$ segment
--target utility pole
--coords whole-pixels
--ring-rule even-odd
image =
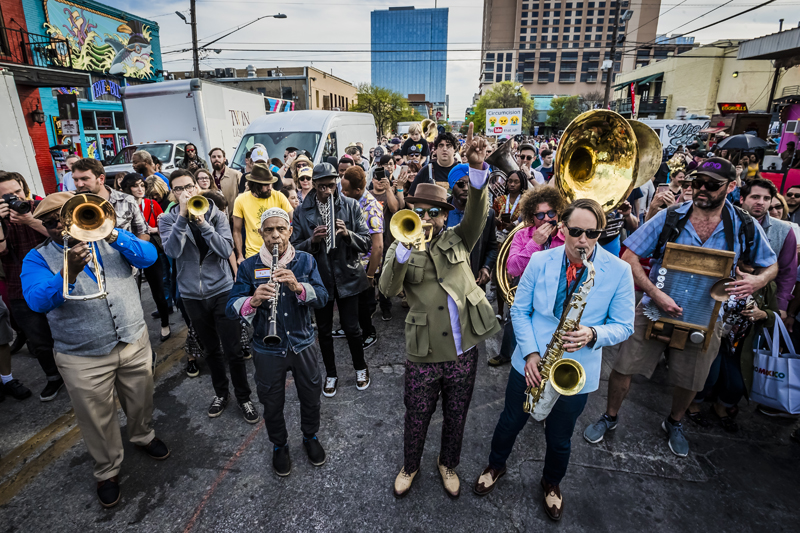
[[[607,73],[607,77],[604,98],[603,108],[607,109],[609,104],[611,92],[612,82],[614,71],[614,67],[619,24],[620,12],[620,0],[617,0],[615,8],[614,25],[613,38],[610,53],[611,65]]]
[[[200,78],[199,55],[197,33],[196,6],[196,0],[190,0],[190,21],[192,36],[193,64],[193,78]]]

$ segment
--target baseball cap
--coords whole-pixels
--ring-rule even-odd
[[[408,149],[408,153],[411,154],[420,154],[421,152],[421,150],[419,146],[417,145],[411,145]]]
[[[389,144],[396,145],[402,144],[399,138],[393,138],[390,142]]]
[[[690,175],[694,179],[696,176],[703,175],[722,181],[733,181],[736,177],[735,167],[728,160],[718,157],[713,157],[699,164]]]
[[[268,153],[265,147],[261,144],[257,144],[253,146],[250,159],[255,163],[258,162],[269,163],[269,158]]]

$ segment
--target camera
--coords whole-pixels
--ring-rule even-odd
[[[19,199],[16,195],[12,194],[3,194],[2,199],[8,204],[9,208],[13,210],[19,214],[27,214],[31,212],[31,208],[30,203]]]

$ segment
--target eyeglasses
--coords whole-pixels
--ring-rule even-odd
[[[439,216],[442,211],[440,208],[437,207],[427,208],[428,209],[420,208],[415,208],[413,211],[422,219],[426,212],[431,218],[435,218]]]
[[[557,214],[558,213],[554,210],[550,210],[546,212],[538,212],[534,214],[534,217],[539,220],[543,220],[546,217],[551,218],[555,218]]]
[[[185,191],[190,191],[194,189],[195,188],[195,184],[191,184],[183,187],[173,187],[172,190],[175,193],[181,193]]]
[[[569,227],[564,224],[564,227],[566,227],[570,236],[574,238],[579,238],[582,234],[586,234],[587,238],[591,240],[599,238],[603,230],[594,229],[572,228]]]
[[[800,198],[800,193],[790,193],[790,192],[785,194],[786,198]]]
[[[519,156],[518,156],[521,161],[532,161],[534,160],[534,156],[525,156],[521,155]]]
[[[696,190],[700,190],[703,186],[708,192],[713,192],[717,191],[728,183],[722,181],[700,180],[694,179],[691,183],[691,187]]]
[[[55,229],[59,224],[61,220],[57,217],[53,217],[42,221],[42,224],[46,229],[51,230]]]

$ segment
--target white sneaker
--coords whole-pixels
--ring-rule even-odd
[[[323,390],[323,395],[326,397],[332,397],[336,395],[338,384],[338,377],[327,377],[325,383]]]
[[[357,390],[362,391],[367,389],[370,385],[370,381],[368,369],[361,370],[356,370]]]

